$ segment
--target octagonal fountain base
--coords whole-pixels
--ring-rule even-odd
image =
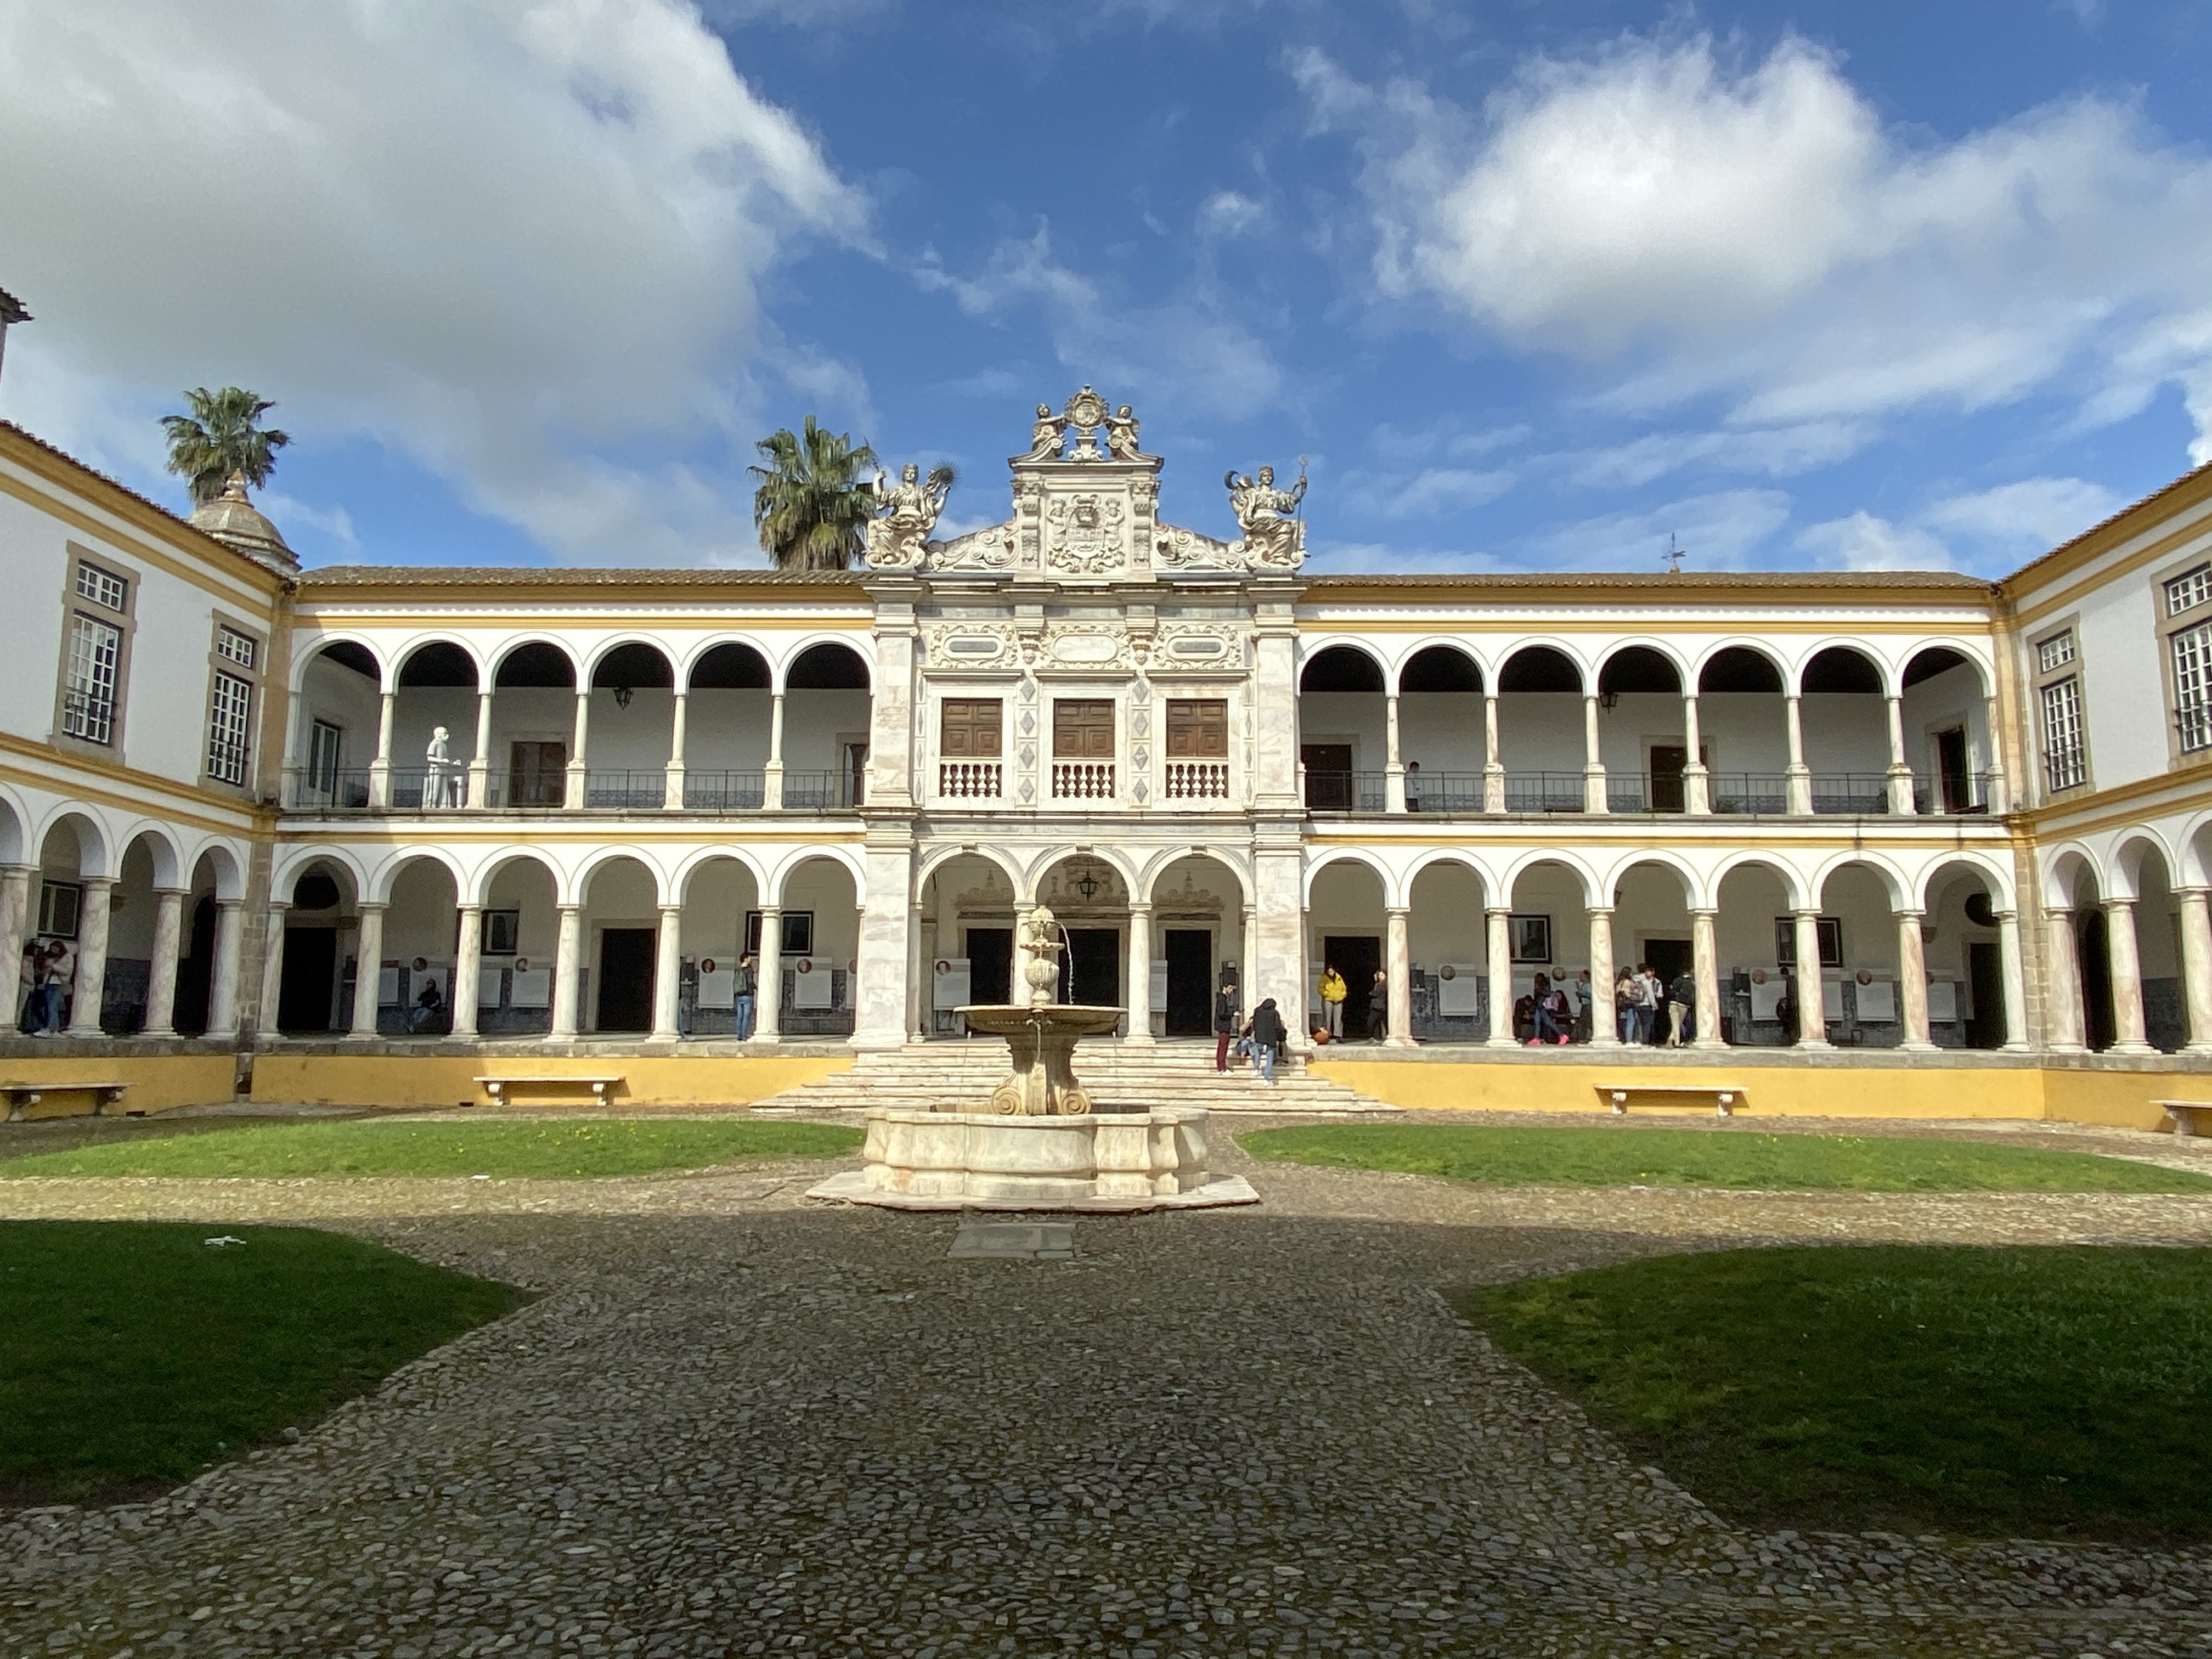
[[[1255,1203],[1259,1196],[1243,1177],[1208,1174],[1203,1109],[1160,1107],[1147,1112],[1076,1115],[958,1113],[888,1109],[868,1111],[864,1169],[838,1175],[811,1189],[809,1196],[902,1209],[1121,1212]]]

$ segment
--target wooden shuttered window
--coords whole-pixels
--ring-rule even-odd
[[[1171,760],[1225,759],[1228,750],[1228,705],[1225,700],[1171,700],[1167,702],[1167,757]]]
[[[1110,761],[1115,757],[1114,702],[1109,699],[1058,699],[1054,703],[1054,757],[1058,759]]]
[[[1003,700],[993,699],[945,699],[942,705],[940,755],[946,759],[997,758],[1002,754]]]

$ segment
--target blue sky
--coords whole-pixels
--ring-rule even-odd
[[[272,398],[294,438],[265,504],[309,562],[757,563],[745,472],[756,436],[812,412],[898,459],[956,463],[951,528],[1003,517],[1005,456],[1025,447],[1029,410],[1087,383],[1138,410],[1172,520],[1226,532],[1221,471],[1310,457],[1310,538],[1318,569],[1654,568],[1674,534],[1696,568],[1948,567],[1998,574],[2212,454],[2212,0],[1667,8],[1576,0],[1351,5],[1139,0],[1064,6],[640,0],[211,0],[185,18],[119,0],[31,0],[1,19],[0,278],[38,317],[10,339],[0,411],[166,501],[156,420],[185,385],[242,382]]]

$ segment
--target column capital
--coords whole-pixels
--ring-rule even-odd
[[[119,878],[116,876],[81,874],[76,879],[85,887],[112,887],[118,884]]]
[[[1140,914],[1150,915],[1153,909],[1153,904],[1149,901],[1142,901],[1132,900],[1127,908],[1132,915]]]
[[[357,913],[368,914],[380,914],[388,909],[388,902],[364,900],[356,903],[355,907]]]
[[[2100,901],[2100,908],[2108,912],[2124,909],[2132,909],[2138,901],[2132,897],[2107,896]]]
[[[2201,884],[2178,884],[2171,887],[2170,890],[2176,898],[2204,898],[2212,895],[2212,888]]]
[[[1924,908],[1911,907],[1893,907],[1893,914],[1900,922],[1908,920],[1920,921],[1924,919],[1926,913]]]
[[[773,915],[781,915],[783,907],[779,903],[763,903],[757,907],[763,916]]]
[[[241,898],[231,898],[228,899],[218,896],[215,901],[219,911],[226,910],[235,911],[243,909],[246,902]]]
[[[273,913],[286,913],[292,907],[291,901],[288,900],[271,898],[267,904],[267,908]]]
[[[152,889],[157,897],[174,896],[181,897],[189,892],[190,889],[172,884],[168,885],[156,885]]]
[[[36,865],[25,862],[0,862],[0,876],[12,878],[19,876],[27,877],[34,872],[38,868]]]
[[[1688,906],[1688,914],[1693,917],[1717,917],[1719,913],[1717,906]]]
[[[1820,914],[1818,906],[1813,907],[1796,907],[1792,908],[1791,915],[1795,920],[1817,919]]]
[[[2001,924],[2007,922],[2017,922],[2020,914],[2016,908],[1993,908],[1991,913],[1996,921]]]
[[[481,911],[484,907],[478,902],[463,901],[457,903],[456,909],[461,912]]]
[[[1601,915],[1609,918],[1614,915],[1618,908],[1614,905],[1598,905],[1586,907],[1586,914],[1593,917]]]
[[[680,916],[684,908],[683,904],[663,902],[657,907],[662,915],[674,915]]]
[[[1485,913],[1486,917],[1500,917],[1510,916],[1512,913],[1510,905],[1486,905]]]

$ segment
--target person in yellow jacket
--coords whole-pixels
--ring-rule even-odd
[[[1332,964],[1326,964],[1317,987],[1322,1007],[1324,1028],[1330,1041],[1340,1040],[1343,1035],[1343,1008],[1347,992],[1346,983]]]

